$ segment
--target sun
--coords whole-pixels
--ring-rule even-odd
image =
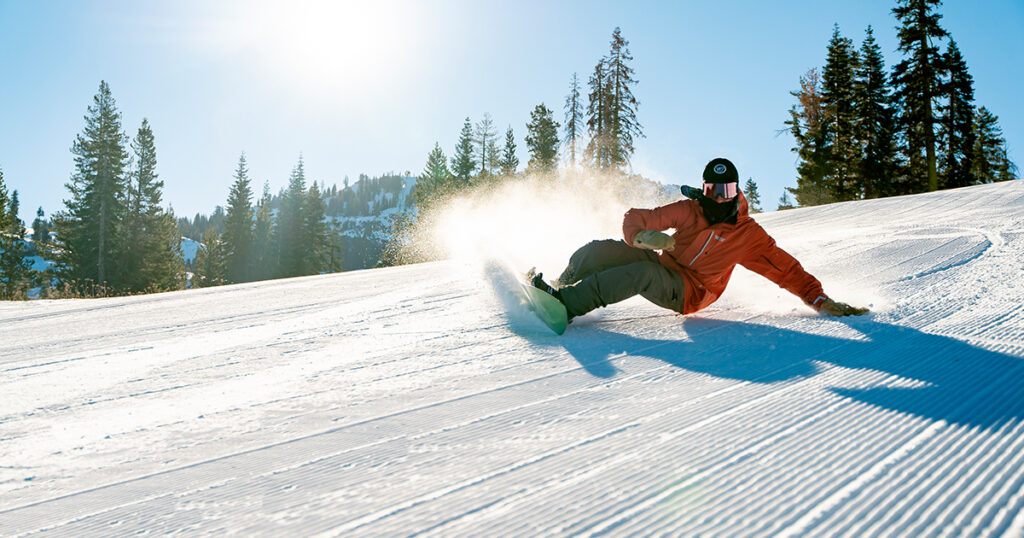
[[[396,82],[415,59],[415,40],[419,6],[410,1],[339,1],[313,0],[282,2],[265,0],[226,5],[214,24],[205,27],[217,35],[207,36],[237,61],[246,62],[275,81],[294,86],[309,94],[348,95]]]

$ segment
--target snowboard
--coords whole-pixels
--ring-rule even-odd
[[[546,325],[558,335],[564,334],[568,323],[566,308],[558,299],[528,283],[519,282],[520,291],[529,309]]]

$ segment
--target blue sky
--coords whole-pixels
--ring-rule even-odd
[[[872,25],[890,68],[898,59],[893,0],[761,2],[549,2],[535,1],[177,2],[0,0],[0,164],[7,186],[20,192],[23,218],[30,223],[40,205],[48,214],[61,208],[74,161],[69,150],[102,79],[109,83],[131,137],[145,116],[154,130],[165,200],[180,215],[204,214],[225,203],[239,155],[245,151],[257,190],[267,180],[276,193],[302,153],[309,179],[340,184],[344,177],[421,170],[436,141],[450,157],[465,117],[475,122],[488,112],[500,130],[513,126],[525,165],[525,125],[534,106],[544,101],[560,118],[573,72],[585,81],[618,25],[630,43],[638,83],[639,117],[647,137],[638,141],[633,170],[667,183],[697,183],[704,164],[715,155],[733,159],[742,177],[757,180],[767,209],[774,209],[783,187],[795,185],[795,159],[789,134],[781,134],[800,74],[822,64],[834,22],[860,47],[866,26]],[[948,2],[940,8],[942,23],[957,41],[975,79],[976,100],[998,115],[1014,161],[1024,166],[1024,106],[1018,96],[1024,75],[1024,1],[992,0],[983,2]]]

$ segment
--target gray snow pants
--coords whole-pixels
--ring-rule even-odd
[[[562,299],[570,316],[579,316],[597,308],[621,301],[638,294],[657,305],[678,312],[683,311],[684,293],[684,281],[681,276],[660,264],[654,251],[632,247],[621,240],[597,240],[584,245],[571,256],[568,265],[554,285],[560,289]]]

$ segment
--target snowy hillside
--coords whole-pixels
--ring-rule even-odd
[[[1024,535],[1024,181],[943,192],[758,215],[757,220],[840,300],[873,306],[874,314],[856,319],[821,318],[763,278],[739,269],[723,299],[701,314],[679,317],[636,298],[575,320],[565,335],[557,338],[510,298],[507,268],[454,261],[124,298],[0,304],[0,533],[75,536],[157,533],[268,535],[631,535]],[[571,249],[539,260],[541,271],[557,273]]]

